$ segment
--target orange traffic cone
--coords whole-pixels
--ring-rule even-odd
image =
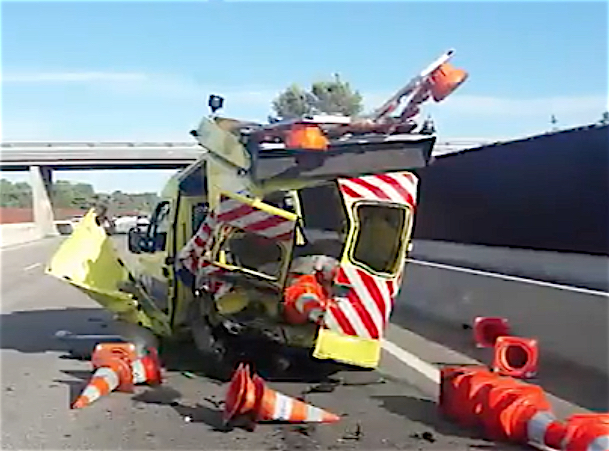
[[[238,417],[247,417],[252,423],[263,421],[286,421],[292,423],[299,423],[310,422],[327,423],[339,421],[340,417],[331,413],[275,391],[267,387],[263,379],[256,375],[251,379],[249,365],[240,364],[233,376],[227,392],[223,417],[225,425]]]
[[[609,414],[576,414],[567,419],[566,424],[566,434],[564,438],[562,451],[586,451],[590,450],[597,451],[609,451]]]
[[[468,78],[468,73],[461,69],[457,69],[448,63],[444,63],[430,75],[430,89],[433,97],[436,102],[440,102],[447,97]]]
[[[517,378],[530,378],[535,377],[538,371],[538,364],[539,358],[538,343],[536,339],[508,336],[502,336],[497,338],[494,349],[494,356],[493,369],[500,374]]]
[[[506,318],[496,317],[476,317],[474,321],[473,334],[474,332],[474,339],[477,347],[482,348],[490,348],[494,346],[496,341],[499,336],[505,336],[510,335],[510,330],[508,321]]]
[[[130,343],[105,343],[96,345],[92,358],[92,364],[95,371],[90,381],[78,398],[72,403],[71,408],[76,409],[87,406],[101,397],[107,395],[115,390],[127,392],[133,392],[133,378],[132,365],[136,358],[136,349],[134,345]]]
[[[303,423],[307,422],[324,423],[331,423],[339,421],[341,417],[293,398],[282,394],[267,387],[263,379],[256,375],[254,379],[257,394],[260,396],[258,408],[258,421],[286,421],[292,423]]]
[[[284,315],[288,323],[297,325],[304,324],[308,321],[318,324],[322,322],[324,317],[327,301],[323,288],[314,275],[304,275],[299,277],[285,290],[284,297]]]
[[[498,377],[495,384],[488,393],[482,408],[481,421],[486,434],[487,438],[494,440],[506,440],[507,437],[501,424],[501,419],[502,412],[512,404],[519,399],[520,394],[524,391],[526,386],[516,379],[507,377]]]
[[[441,369],[440,396],[440,411],[446,416],[461,423],[471,423],[470,418],[465,418],[463,412],[467,405],[468,407],[471,398],[470,394],[471,380],[474,378],[482,378],[495,376],[485,366],[466,366],[446,367]]]

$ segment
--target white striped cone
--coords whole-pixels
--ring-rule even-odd
[[[539,411],[533,415],[527,424],[527,434],[528,442],[532,444],[539,445],[555,449],[560,449],[561,445],[566,433],[566,428],[564,424],[558,420],[552,412],[546,411]]]
[[[105,366],[97,369],[86,387],[76,400],[72,403],[71,408],[76,409],[86,407],[101,397],[107,395],[116,389],[120,383],[120,379],[119,372],[109,366]]]
[[[321,423],[331,423],[339,421],[341,417],[293,398],[280,393],[267,387],[262,378],[256,375],[253,379],[256,389],[257,406],[256,411],[256,421],[283,421],[293,423],[304,423],[308,422]]]

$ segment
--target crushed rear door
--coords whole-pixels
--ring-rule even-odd
[[[376,367],[380,358],[380,346],[400,287],[406,253],[412,227],[417,190],[417,178],[410,172],[400,172],[338,180],[350,221],[351,227],[335,283],[342,288],[342,293],[334,297],[335,302],[328,310],[324,319],[327,329],[321,331],[317,341],[314,357],[330,358],[358,365]]]

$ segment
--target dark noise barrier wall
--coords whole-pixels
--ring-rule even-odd
[[[609,131],[607,125],[583,127],[506,143],[497,144],[437,157],[429,167],[416,171],[421,178],[419,206],[415,221],[414,238],[473,244],[583,253],[609,256]]]

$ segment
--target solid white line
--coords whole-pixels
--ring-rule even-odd
[[[437,367],[422,360],[416,356],[391,342],[383,339],[382,348],[399,360],[416,371],[423,375],[436,384],[440,384],[440,372]]]
[[[35,263],[33,264],[28,266],[23,269],[24,271],[28,271],[39,267],[42,266],[42,263]]]
[[[482,276],[523,283],[557,289],[585,294],[607,297],[609,297],[609,292],[581,288],[536,280],[490,272],[442,264],[407,258],[406,261],[410,263],[442,269]]]

